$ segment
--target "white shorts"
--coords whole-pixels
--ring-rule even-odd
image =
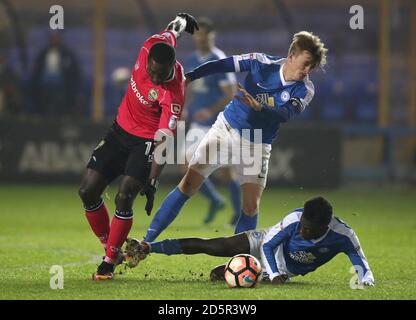
[[[259,230],[252,230],[244,232],[248,238],[250,246],[250,254],[257,258],[263,265],[261,257],[261,247],[266,235],[273,227],[265,229]],[[275,254],[277,265],[279,272],[284,273],[291,277],[295,276],[287,270],[286,263],[283,253],[283,243],[277,247]],[[263,266],[263,272],[265,269]]]
[[[206,178],[219,168],[226,165],[232,166],[235,170],[238,179],[241,185],[247,183],[255,183],[265,187],[267,179],[268,165],[271,152],[271,144],[254,143],[241,137],[240,133],[229,125],[221,112],[218,116],[216,121],[204,137],[198,146],[188,166]]]

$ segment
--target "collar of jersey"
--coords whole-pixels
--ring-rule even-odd
[[[310,241],[316,244],[317,243],[324,239],[328,234],[330,230],[329,226],[328,229],[321,237],[320,237],[316,239],[311,239]]]
[[[287,86],[295,83],[297,81],[285,81],[283,74],[283,65],[286,61],[288,59],[284,58],[280,60],[282,61],[280,65],[281,66],[279,70],[280,79],[283,86]]]

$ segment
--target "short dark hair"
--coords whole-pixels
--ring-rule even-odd
[[[213,31],[214,31],[214,24],[212,20],[210,18],[206,17],[200,17],[197,19],[198,21],[199,28],[203,28],[209,33]]]
[[[156,63],[164,65],[172,65],[176,59],[175,54],[175,49],[170,45],[166,43],[160,42],[154,44],[153,45],[150,49],[149,54],[149,58],[153,59]]]
[[[320,196],[318,196],[309,200],[305,202],[304,207],[303,215],[305,219],[316,225],[321,226],[327,226],[331,220],[333,212],[332,207],[328,200]]]

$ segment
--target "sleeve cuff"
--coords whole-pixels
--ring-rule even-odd
[[[375,282],[374,277],[371,271],[372,270],[368,270],[363,277],[360,282],[362,283],[366,282],[370,282],[374,284]]]
[[[234,64],[235,72],[240,72],[240,67],[239,62],[241,59],[241,57],[236,55],[235,56],[234,54],[233,59]]]

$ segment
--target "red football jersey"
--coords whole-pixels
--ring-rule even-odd
[[[154,35],[145,41],[140,51],[131,75],[130,82],[125,95],[119,107],[116,121],[123,129],[133,135],[145,138],[153,139],[157,130],[160,129],[164,130],[169,129],[174,135],[176,131],[177,122],[180,118],[184,104],[185,94],[185,79],[182,65],[177,60],[175,64],[173,76],[168,80],[159,85],[154,85],[151,81],[146,69],[147,65],[149,51],[152,45],[158,42],[164,42],[176,47],[176,39],[172,32],[166,30],[158,34]]]

